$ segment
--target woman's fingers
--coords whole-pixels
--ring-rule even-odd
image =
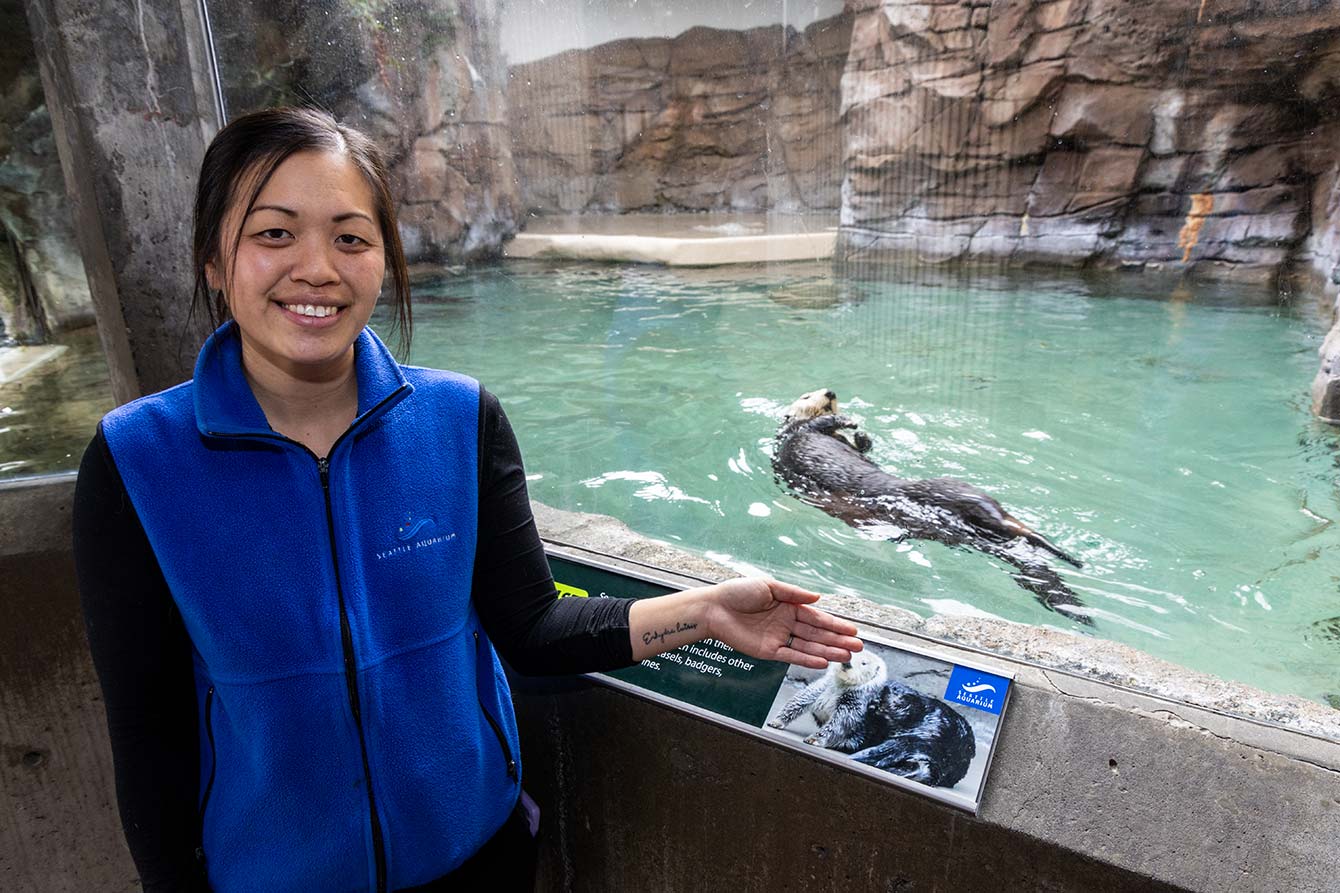
[[[805,667],[809,669],[822,670],[827,667],[828,662],[822,658],[809,655],[791,648],[778,651],[777,659],[793,665]]]
[[[855,624],[808,605],[802,605],[797,609],[796,616],[798,622],[807,624],[813,628],[847,637],[855,637],[857,630]]]
[[[801,623],[807,624],[815,631],[830,632],[849,639],[856,644],[847,643],[842,646],[851,650],[860,650],[861,646],[858,640],[854,639],[857,632],[856,625],[814,607],[812,603],[820,599],[821,595],[790,584],[774,580],[767,580],[774,600],[796,605],[796,619]]]
[[[824,667],[831,661],[846,661],[851,659],[851,649],[835,645],[826,644],[822,642],[796,635],[792,640],[789,646],[789,650],[816,659],[819,663],[807,664],[816,668]]]

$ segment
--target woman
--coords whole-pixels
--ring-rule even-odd
[[[242,117],[220,132],[205,155],[197,194],[194,245],[197,290],[221,325],[200,352],[193,381],[109,412],[82,461],[75,503],[76,562],[91,648],[104,690],[123,825],[146,890],[381,890],[462,886],[486,877],[491,886],[526,886],[533,863],[521,810],[517,736],[510,695],[494,646],[522,673],[567,673],[611,669],[710,636],[759,657],[819,668],[860,648],[853,626],[809,607],[816,595],[769,579],[737,580],[654,599],[557,599],[530,511],[517,444],[496,399],[463,375],[400,365],[366,326],[390,265],[402,342],[411,334],[408,281],[383,161],[369,139],[313,109],[274,109]]]

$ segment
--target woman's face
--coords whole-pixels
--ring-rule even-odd
[[[211,287],[222,289],[242,337],[244,362],[251,375],[271,371],[300,380],[321,380],[346,372],[352,361],[352,345],[373,311],[385,274],[385,256],[371,188],[355,166],[341,153],[305,150],[291,156],[278,166],[244,220],[241,206],[231,207],[224,221],[220,264],[206,266]],[[240,228],[240,237],[234,257],[227,255]],[[239,194],[249,193],[244,179]]]

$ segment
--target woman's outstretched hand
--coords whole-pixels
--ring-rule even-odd
[[[855,637],[857,629],[854,625],[813,607],[820,596],[796,586],[767,578],[749,577],[729,580],[716,586],[715,614],[709,616],[709,635],[747,654],[761,659],[778,660],[815,669],[825,668],[830,661],[849,661],[852,652],[861,650],[864,644]]]
[[[629,623],[635,661],[705,638],[714,638],[746,654],[761,659],[782,661],[820,670],[831,661],[850,661],[851,653],[863,649],[854,625],[813,607],[819,595],[796,586],[764,577],[747,577],[656,598],[640,600],[632,606]]]

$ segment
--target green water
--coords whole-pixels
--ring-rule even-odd
[[[769,449],[781,408],[805,391],[827,386],[873,438],[872,459],[906,477],[956,476],[980,486],[1086,563],[1083,571],[1060,570],[1097,617],[1094,632],[1182,665],[1264,688],[1321,700],[1340,691],[1340,511],[1340,432],[1311,419],[1306,401],[1324,323],[1240,290],[1131,294],[1131,284],[1074,281],[928,279],[926,271],[886,271],[887,279],[836,279],[822,266],[794,265],[719,271],[677,271],[656,267],[514,264],[420,284],[414,362],[470,372],[501,397],[524,449],[533,496],[557,507],[615,515],[645,535],[671,540],[740,568],[756,567],[823,591],[851,592],[918,612],[983,614],[1077,630],[1072,621],[1046,611],[986,555],[923,541],[892,542],[860,532],[791,497],[771,474]],[[64,356],[0,391],[0,475],[11,477],[74,468],[98,418],[112,403],[93,333],[80,333]]]
[[[921,613],[985,614],[1023,622],[1078,628],[1040,605],[987,556],[923,541],[892,542],[860,532],[793,498],[773,479],[769,452],[781,408],[803,392],[828,386],[874,440],[870,458],[906,477],[956,476],[979,486],[1086,563],[1063,575],[1095,614],[1096,632],[1179,664],[1271,690],[1322,700],[1340,687],[1340,433],[1311,419],[1306,400],[1323,330],[1317,320],[1228,291],[1135,296],[1084,283],[835,281],[823,268],[801,265],[720,273],[645,267],[516,264],[429,283],[419,291],[414,362],[470,372],[501,397],[523,447],[533,497],[558,507],[614,515],[645,535],[671,540],[739,567],[756,567],[820,590],[856,593]]]
[[[107,370],[95,329],[88,328],[63,335],[56,340],[67,349],[14,381],[0,384],[0,480],[75,470],[101,416],[114,406]]]

